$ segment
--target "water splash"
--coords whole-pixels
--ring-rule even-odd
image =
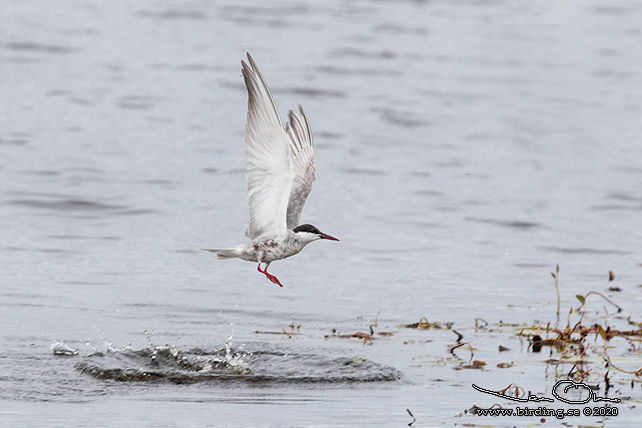
[[[78,349],[73,348],[66,344],[62,341],[58,341],[51,344],[51,348],[54,355],[61,356],[73,356],[78,355],[79,351]]]
[[[241,373],[249,373],[250,370],[244,360],[244,359],[248,354],[241,352],[237,352],[233,351],[232,345],[233,337],[229,335],[228,340],[225,344],[225,361],[222,361],[226,364],[232,369],[234,369]]]
[[[149,345],[139,350],[128,349],[118,350],[111,350],[105,353],[95,353],[87,357],[76,366],[79,370],[96,378],[126,382],[164,381],[174,383],[209,383],[232,382],[269,383],[331,383],[393,381],[400,378],[400,373],[394,368],[378,364],[361,358],[345,357],[332,357],[315,354],[301,354],[259,349],[251,351],[236,349],[232,346],[232,338],[229,338],[222,349],[211,351],[198,348],[183,350],[171,345],[157,346]]]

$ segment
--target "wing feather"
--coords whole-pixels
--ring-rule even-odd
[[[312,137],[310,125],[308,119],[301,106],[299,105],[299,116],[291,110],[289,112],[289,121],[286,126],[286,132],[289,137],[294,175],[292,189],[289,198],[287,212],[287,226],[290,230],[298,226],[300,216],[315,179],[316,171]]]
[[[291,150],[292,139],[284,129],[276,105],[268,87],[254,60],[248,52],[247,57],[250,65],[242,61],[242,72],[248,92],[248,108],[246,130],[246,138],[248,162],[247,167],[247,191],[249,199],[250,220],[245,235],[251,239],[282,234],[287,230],[287,213],[293,183],[295,179],[295,170]]]

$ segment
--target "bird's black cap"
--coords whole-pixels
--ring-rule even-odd
[[[308,224],[305,224],[298,226],[292,231],[296,233],[299,232],[305,232],[317,234],[322,234],[319,229],[312,225]]]

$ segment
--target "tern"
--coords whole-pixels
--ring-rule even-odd
[[[274,261],[292,256],[300,252],[308,243],[321,239],[339,241],[334,237],[324,233],[311,224],[298,225],[301,213],[314,181],[316,173],[312,135],[308,118],[299,104],[299,113],[290,110],[288,114],[289,122],[283,127],[275,102],[264,78],[251,55],[247,53],[248,64],[242,60],[242,73],[248,93],[248,108],[245,140],[247,145],[247,192],[249,199],[249,221],[245,235],[252,240],[249,244],[226,249],[204,249],[217,254],[217,259],[239,258],[248,261],[258,262],[257,270],[274,283],[283,286],[277,277],[267,272],[268,266]],[[265,264],[263,271],[260,264]]]

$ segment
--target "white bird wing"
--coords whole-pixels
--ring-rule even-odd
[[[293,229],[298,226],[301,213],[307,198],[312,188],[316,173],[312,136],[309,121],[301,106],[299,106],[300,117],[290,109],[289,114],[289,122],[286,127],[286,132],[289,138],[294,172],[294,177],[287,210],[287,225],[288,229]]]
[[[250,66],[242,60],[242,72],[248,92],[248,108],[246,130],[246,139],[248,160],[247,171],[247,191],[249,198],[250,220],[245,233],[250,239],[284,234],[287,230],[287,215],[290,196],[295,175],[291,151],[292,139],[284,129],[275,103],[268,87],[253,58],[248,53],[247,56]]]

